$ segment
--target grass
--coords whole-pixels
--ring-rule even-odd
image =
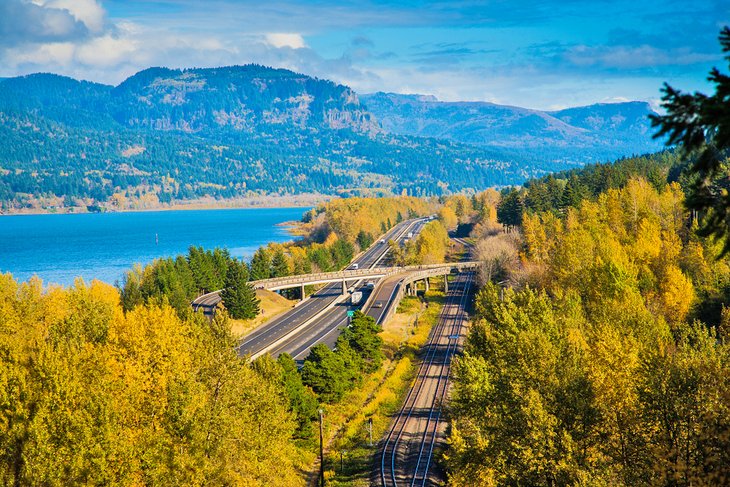
[[[291,308],[295,305],[296,301],[289,300],[274,292],[265,290],[257,290],[256,294],[260,302],[261,313],[255,318],[247,320],[239,320],[231,319],[231,330],[235,338],[240,338],[255,328],[279,314]]]
[[[383,337],[386,356],[386,361],[381,369],[365,378],[362,385],[347,395],[341,403],[328,407],[325,412],[326,434],[328,441],[325,456],[326,477],[328,485],[368,486],[370,482],[378,441],[387,433],[392,417],[399,409],[416,373],[416,356],[428,339],[431,328],[435,325],[444,302],[444,293],[435,286],[422,299],[418,297],[405,297],[401,302],[396,313],[384,326]],[[372,420],[373,447],[369,446],[368,421]]]

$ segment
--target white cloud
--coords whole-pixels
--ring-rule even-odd
[[[48,0],[39,5],[47,8],[51,8],[63,10],[67,10],[76,20],[82,22],[88,29],[92,33],[99,33],[103,31],[105,24],[106,12],[96,0]]]
[[[286,47],[294,49],[299,49],[307,47],[301,34],[295,33],[268,33],[265,37],[266,42],[270,45],[276,48],[282,48]]]
[[[75,53],[75,60],[81,63],[89,66],[113,68],[121,63],[129,60],[138,49],[137,43],[132,39],[115,37],[111,35],[104,36],[95,38],[77,47]]]

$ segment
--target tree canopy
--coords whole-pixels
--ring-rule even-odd
[[[724,253],[730,252],[730,199],[730,176],[727,161],[730,150],[730,77],[713,67],[707,79],[715,85],[715,93],[709,96],[698,92],[692,94],[684,93],[668,84],[664,84],[662,102],[667,114],[651,116],[653,125],[660,128],[656,137],[668,136],[667,144],[680,146],[686,156],[692,160],[691,172],[694,176],[686,203],[688,208],[701,212],[703,217],[699,231],[701,235],[724,239]],[[730,63],[730,27],[725,26],[721,31],[719,39],[726,60]]]

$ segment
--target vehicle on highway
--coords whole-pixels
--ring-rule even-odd
[[[351,294],[351,303],[352,305],[356,305],[360,303],[364,294],[360,291],[358,291]]]
[[[407,238],[413,238],[413,232],[409,232],[407,236],[409,237]]]
[[[386,243],[385,239],[381,239],[380,242],[380,244],[384,244]]]
[[[354,263],[351,265],[351,269],[354,270],[355,270],[359,269],[359,265],[358,263]]]
[[[375,287],[375,283],[372,281],[368,281],[366,285],[367,288],[372,289]]]
[[[383,308],[384,304],[383,301],[377,301],[373,304],[373,308]]]

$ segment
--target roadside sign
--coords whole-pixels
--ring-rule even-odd
[[[347,315],[350,319],[351,318],[354,316],[355,312],[356,311],[350,310],[347,311]]]

